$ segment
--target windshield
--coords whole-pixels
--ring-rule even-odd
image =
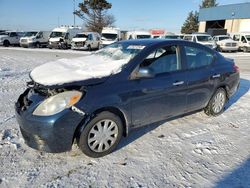
[[[89,37],[85,34],[78,34],[73,38],[87,38]]]
[[[196,36],[198,41],[202,42],[213,41],[212,37],[207,35],[202,35],[204,36]]]
[[[64,37],[65,33],[61,32],[52,32],[50,36],[50,38],[63,37]]]
[[[97,55],[104,57],[109,58],[112,60],[126,60],[126,63],[130,62],[128,61],[130,60],[138,54],[141,50],[145,48],[145,46],[139,45],[129,44],[119,43],[115,43],[110,45],[109,45],[96,52]]]
[[[246,35],[245,38],[246,36],[247,41],[250,41],[250,35]]]
[[[232,39],[228,36],[222,36],[224,37],[219,37],[220,42],[221,40]]]
[[[151,36],[149,35],[137,35],[137,39],[144,39],[151,38]]]
[[[179,39],[181,38],[177,35],[167,35],[166,34],[165,39]]]
[[[25,37],[37,36],[35,35],[39,32],[26,32],[24,36]]]
[[[103,33],[102,34],[102,39],[105,40],[116,40],[117,38],[117,34]]]

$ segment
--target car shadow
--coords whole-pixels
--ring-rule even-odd
[[[161,125],[165,123],[173,120],[176,119],[202,111],[203,110],[199,110],[184,114],[180,116],[174,117],[158,122],[140,127],[132,130],[126,138],[121,140],[116,150],[117,151],[133,142],[139,138],[155,129]],[[250,85],[250,81],[245,79],[240,79],[240,85],[238,90],[235,95],[232,96],[229,101],[225,107],[225,111],[231,107],[234,104],[243,96],[249,91]],[[161,136],[163,135],[159,135],[159,137]]]
[[[225,188],[238,187],[245,188],[250,187],[250,158],[248,158],[245,162],[238,167],[230,173],[228,174],[216,183],[214,187],[217,188]]]
[[[118,146],[115,151],[117,151],[125,147],[139,138],[155,129],[163,124],[176,119],[181,118],[188,115],[194,114],[203,110],[198,110],[196,111],[191,112],[178,116],[169,118],[169,119],[164,120],[151,124],[146,125],[141,127],[136,128],[131,130],[126,138],[121,139],[121,140]],[[158,135],[159,138],[164,137],[164,135]]]
[[[234,104],[243,96],[249,91],[250,87],[250,80],[244,79],[241,78],[240,81],[240,85],[238,90],[229,100],[225,107],[225,112],[228,109]]]

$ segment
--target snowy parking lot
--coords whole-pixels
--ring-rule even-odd
[[[224,113],[217,117],[208,117],[202,112],[195,113],[159,124],[149,125],[134,131],[126,138],[124,138],[116,151],[105,157],[96,159],[90,158],[81,153],[76,145],[70,152],[55,154],[40,152],[32,149],[25,145],[15,118],[14,109],[14,103],[26,87],[26,81],[29,81],[29,72],[35,67],[47,62],[62,58],[73,58],[87,55],[89,52],[82,51],[38,49],[8,48],[0,48],[0,176],[0,187],[216,187],[220,188],[229,187],[250,187],[250,59],[250,53],[223,53],[227,57],[235,59],[236,64],[240,67],[241,75],[241,82],[239,90],[230,100]]]

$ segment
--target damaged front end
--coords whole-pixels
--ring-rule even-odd
[[[48,152],[62,152],[70,150],[74,139],[74,135],[77,128],[84,119],[85,112],[74,105],[83,98],[86,92],[84,86],[53,86],[47,87],[31,81],[27,83],[27,88],[24,93],[20,95],[15,105],[16,118],[20,126],[20,129],[26,144],[35,149]]]

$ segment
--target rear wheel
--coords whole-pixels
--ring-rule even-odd
[[[242,51],[243,49],[243,52],[247,52],[247,47],[243,47]]]
[[[213,96],[210,100],[207,106],[204,110],[205,113],[210,116],[215,116],[219,115],[224,111],[224,107],[227,100],[226,92],[225,89],[221,88],[218,88]]]
[[[9,47],[10,43],[8,40],[5,40],[3,43],[3,44],[5,47]]]
[[[101,157],[110,153],[115,149],[121,139],[123,130],[123,127],[121,119],[116,115],[112,113],[105,111],[99,114],[90,121],[86,126],[81,134],[79,139],[78,139],[77,143],[82,152],[87,155],[94,158]]]

